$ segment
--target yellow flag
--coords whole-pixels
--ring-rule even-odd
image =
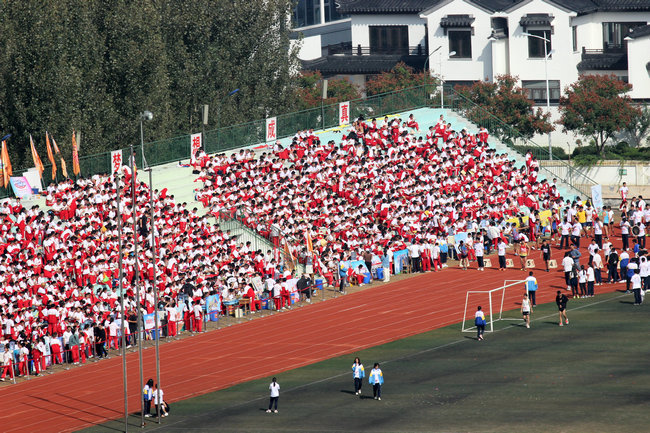
[[[75,135],[75,131],[73,129],[72,138],[72,146],[73,168],[73,172],[75,176],[78,176],[80,172],[79,159],[77,144]]]
[[[42,176],[44,169],[44,167],[38,154],[34,144],[32,137],[30,133],[30,144],[33,161],[35,166],[39,173],[39,178],[40,176],[42,180]]]
[[[46,130],[46,147],[48,158],[49,160],[52,165],[52,180],[56,180],[56,172],[57,168],[51,146],[50,144],[49,135]]]
[[[3,186],[6,188],[9,184],[9,179],[12,174],[12,167],[10,162],[7,148],[6,141],[2,141],[1,158],[3,168],[2,173],[3,171]]]

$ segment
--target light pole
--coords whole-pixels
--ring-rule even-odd
[[[544,68],[545,72],[546,92],[546,103],[547,113],[550,117],[550,93],[549,89],[548,68],[547,69],[549,57],[553,54],[554,50],[547,52],[547,42],[549,45],[551,41],[545,37],[531,34],[527,32],[521,33],[525,36],[531,37],[542,40],[544,43]],[[551,134],[549,130],[548,136],[549,160],[553,160],[552,153]]]
[[[426,70],[427,76],[425,84],[425,98],[426,100],[427,89],[427,85],[429,81],[430,75],[431,77],[430,70],[427,69],[427,66],[431,67],[430,66],[429,58],[443,47],[441,46],[436,47],[433,51],[429,53],[425,61],[423,68],[425,72]]]
[[[122,260],[123,256],[122,239],[122,220],[120,198],[121,189],[120,184],[119,171],[114,177],[115,183],[117,212],[116,212],[118,236],[118,263],[120,299],[121,308],[120,312],[121,316],[121,346],[123,378],[124,404],[124,431],[128,433],[128,403],[127,380],[126,355],[126,327],[128,324],[126,319],[124,298],[123,275],[123,264]]]
[[[148,111],[144,111],[144,112],[140,114],[140,116],[141,148],[142,162],[143,168],[147,167],[147,164],[145,159],[144,148],[143,124],[144,120],[152,120],[153,116],[152,112]]]
[[[130,148],[131,153],[132,205],[133,230],[134,252],[134,280],[133,284],[136,292],[137,324],[137,330],[136,332],[138,344],[139,370],[139,378],[140,380],[139,387],[143,386],[143,365],[142,342],[143,335],[142,324],[142,311],[141,304],[140,287],[138,283],[139,274],[138,251],[137,214],[137,195],[136,191],[137,185],[137,171],[133,143],[131,143]],[[143,121],[153,119],[153,114],[148,111],[144,111],[140,116],[141,143],[143,162],[144,167],[146,163],[144,155]],[[144,401],[140,394],[141,412],[141,426],[144,426]]]
[[[159,393],[162,388],[160,378],[159,344],[159,341],[161,337],[161,331],[159,322],[158,303],[158,290],[156,286],[156,275],[157,271],[155,237],[155,205],[153,184],[152,177],[152,168],[148,168],[149,175],[150,203],[151,233],[151,245],[153,272],[153,276],[151,284],[154,294],[154,317],[156,333],[155,346],[155,355],[156,377],[157,385],[156,392]],[[159,403],[157,407],[157,423],[160,423],[161,411],[160,407],[162,402],[157,394],[156,399]]]
[[[442,52],[440,52],[439,57],[439,67],[440,81],[441,89],[440,93],[441,99],[441,108],[444,108],[444,78],[442,72]],[[448,53],[448,58],[450,58],[455,55],[456,55],[456,51],[452,51]]]

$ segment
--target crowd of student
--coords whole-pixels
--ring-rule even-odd
[[[392,263],[392,253],[407,247],[416,270],[427,270],[429,265],[438,266],[438,248],[444,249],[447,237],[460,232],[478,232],[492,221],[494,228],[509,233],[505,220],[529,210],[533,225],[540,208],[550,208],[561,201],[555,184],[538,179],[539,165],[531,154],[520,168],[507,154],[499,154],[488,146],[488,132],[483,128],[476,134],[455,130],[442,117],[423,137],[416,132],[419,128],[413,117],[403,123],[399,119],[367,122],[361,118],[343,132],[340,142],[323,143],[312,131],[299,131],[286,149],[277,142],[272,150],[257,156],[250,150],[230,155],[200,156],[198,166],[203,187],[197,190],[197,198],[217,216],[225,212],[240,213],[244,223],[278,245],[286,241],[291,253],[333,283],[340,262],[359,260],[365,255],[387,255]],[[313,241],[311,249],[306,237]],[[363,278],[357,274],[348,277]]]
[[[151,198],[147,185],[136,181],[137,226],[133,226],[132,173],[124,166],[119,176],[98,175],[47,187],[47,209],[22,207],[20,200],[10,200],[0,206],[0,266],[2,329],[2,380],[9,374],[37,374],[50,365],[63,362],[80,363],[91,357],[107,357],[107,349],[117,349],[123,332],[129,345],[136,341],[137,309],[134,281],[139,280],[142,314],[154,311],[154,289],[158,295],[165,336],[175,336],[181,329],[202,331],[206,296],[217,294],[224,302],[249,297],[252,312],[259,309],[262,295],[273,299],[277,309],[285,308],[291,292],[303,291],[309,296],[312,275],[323,275],[331,285],[361,276],[339,264],[361,259],[371,266],[373,255],[380,255],[385,278],[389,278],[395,251],[406,248],[413,272],[439,269],[449,254],[462,260],[480,259],[494,247],[505,256],[505,244],[513,242],[528,245],[540,232],[539,209],[553,209],[553,228],[565,207],[553,182],[537,181],[539,166],[530,154],[520,168],[505,154],[500,155],[488,146],[488,132],[482,128],[476,135],[454,129],[442,119],[422,138],[414,118],[406,122],[386,119],[381,122],[359,120],[342,134],[341,142],[322,143],[312,131],[299,131],[287,149],[277,144],[273,150],[258,155],[245,149],[231,155],[198,155],[199,181],[204,182],[195,195],[210,210],[206,216],[176,200],[166,190],[154,191],[155,257],[151,247]],[[278,246],[277,250],[256,251],[210,222],[212,216],[222,217],[238,214],[243,222]],[[304,263],[308,275],[297,276],[277,251],[284,249]],[[121,313],[118,266],[120,229],[122,233],[123,288],[125,295],[124,318]],[[455,248],[447,248],[446,237],[461,232],[475,233]],[[505,221],[526,209],[530,216],[528,227],[518,227]],[[121,228],[118,224],[117,181],[120,185]],[[625,211],[636,224],[639,206]],[[585,212],[576,203],[575,208],[577,219]]]

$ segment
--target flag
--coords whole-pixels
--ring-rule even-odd
[[[57,167],[54,158],[51,146],[50,144],[49,135],[46,130],[46,147],[48,158],[52,165],[52,180],[56,180],[56,173]]]
[[[52,141],[54,149],[55,154],[59,155],[61,164],[61,168],[63,176],[68,179],[67,167],[64,159],[60,152],[60,151],[54,138],[55,137],[52,137]]]
[[[10,176],[12,175],[12,168],[7,149],[6,141],[2,141],[1,158],[2,166],[3,170],[3,186],[8,188]]]
[[[78,176],[80,172],[79,159],[77,144],[75,135],[75,131],[73,129],[72,138],[72,146],[73,168],[73,175]]]
[[[44,167],[38,154],[34,144],[32,137],[30,133],[30,144],[33,161],[35,166],[39,173],[39,178],[40,176],[42,180],[42,176],[44,169]]]
[[[311,236],[309,231],[307,231],[306,234],[306,245],[309,252],[313,254],[313,245]]]
[[[283,238],[284,242],[284,248],[285,256],[288,262],[287,264],[288,268],[293,270],[295,266],[294,262],[295,262],[293,255],[291,252],[287,241],[286,238]]]

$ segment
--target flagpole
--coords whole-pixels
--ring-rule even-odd
[[[128,327],[126,320],[124,300],[123,275],[123,266],[122,257],[123,253],[122,246],[122,220],[120,200],[120,184],[119,176],[115,176],[116,189],[117,195],[116,204],[117,202],[117,209],[118,247],[118,258],[119,280],[121,311],[121,315],[122,319],[121,324],[121,344],[123,384],[124,400],[124,432],[128,433],[128,402],[127,379],[126,356],[126,336],[125,323]]]
[[[133,150],[133,142],[130,146],[131,155],[132,187],[132,203],[133,225],[134,247],[135,266],[134,279],[134,287],[136,291],[137,321],[137,336],[138,346],[139,366],[140,386],[143,386],[144,380],[143,369],[142,339],[144,335],[141,329],[142,321],[140,287],[138,283],[139,272],[138,253],[137,217],[136,209],[137,207],[136,195],[137,177],[135,161],[135,156]],[[140,401],[141,409],[141,427],[145,426],[144,417],[144,401],[141,395]]]

